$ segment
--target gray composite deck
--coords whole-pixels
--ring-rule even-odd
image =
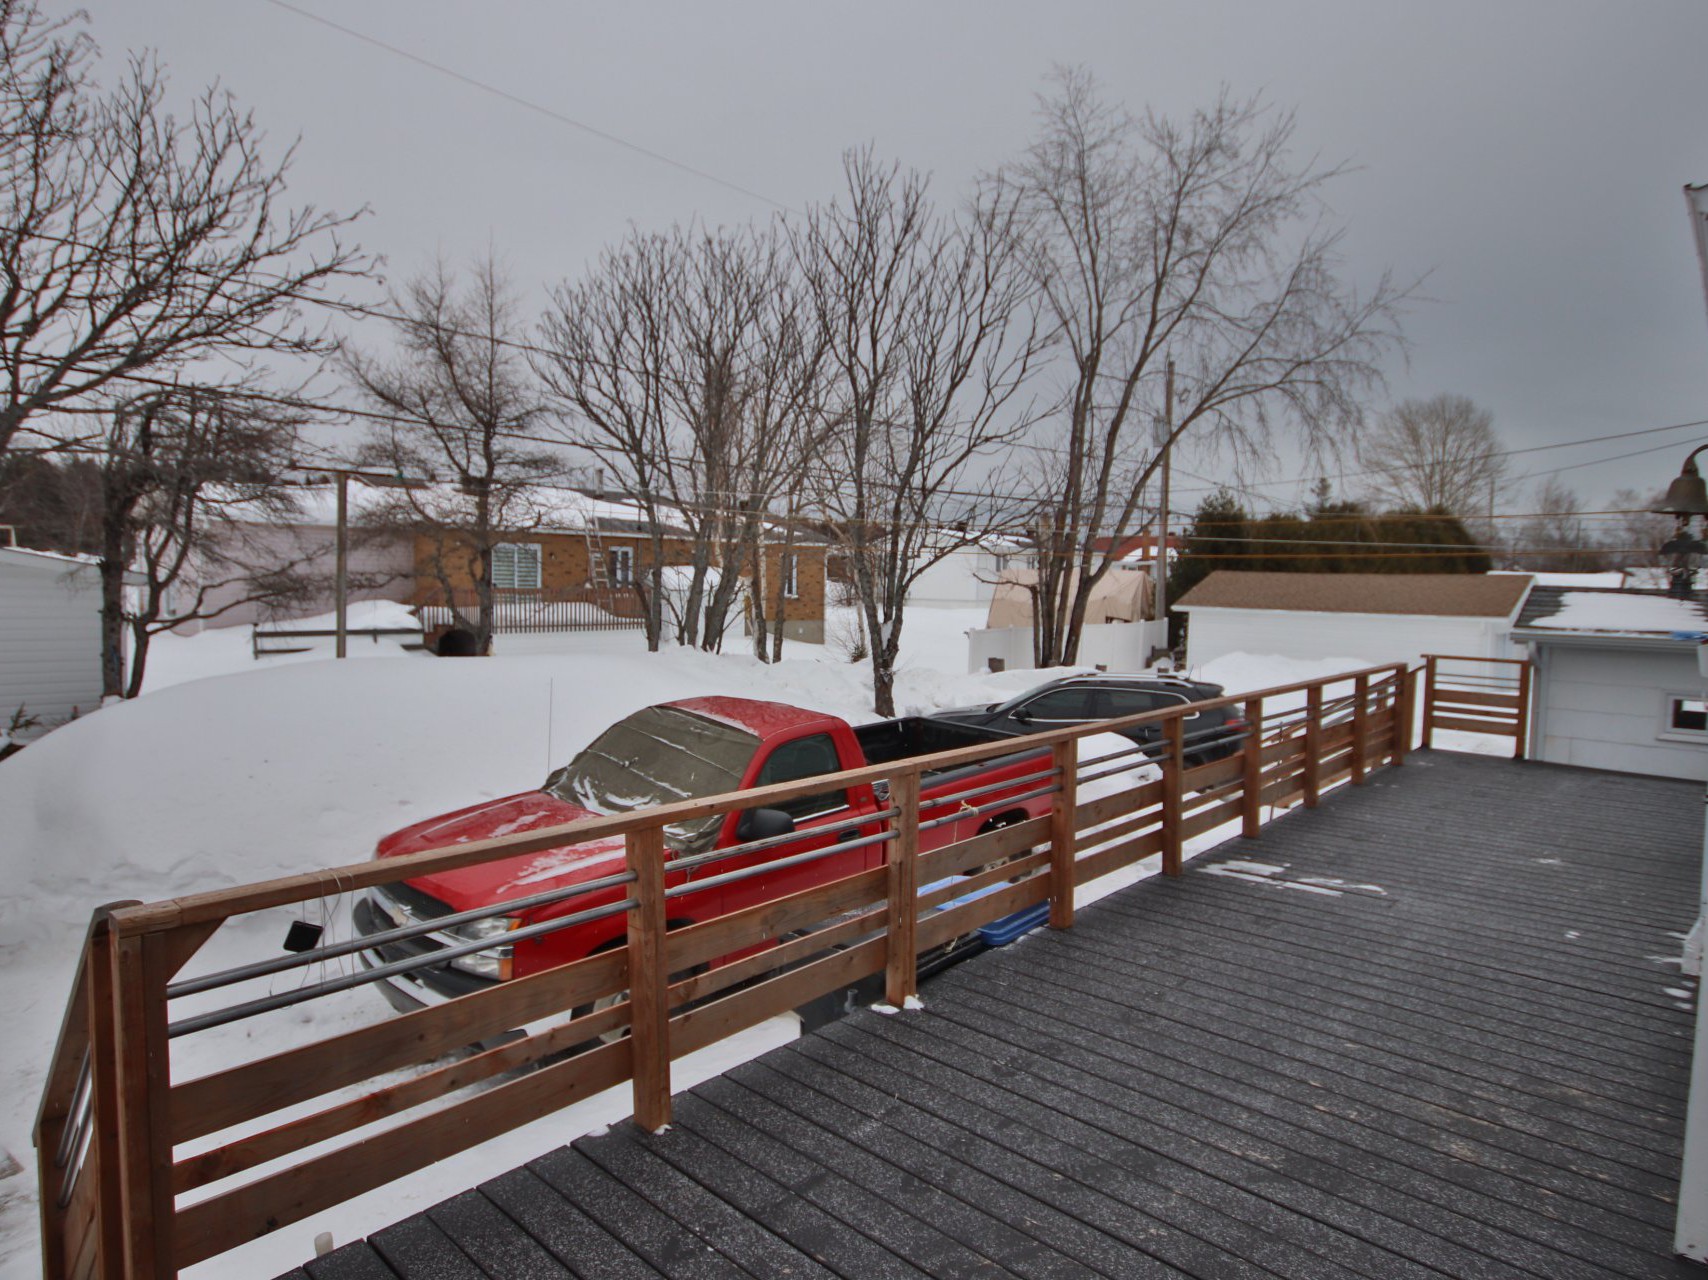
[[[1700,785],[1431,752],[1272,824],[1259,841],[1235,841],[1197,859],[1178,881],[1149,880],[1082,912],[1077,926],[974,959],[928,984],[925,1011],[888,1017],[862,1011],[676,1098],[676,1124],[658,1137],[625,1125],[555,1152],[293,1272],[292,1279],[502,1277],[1110,1276],[1299,1277],[1303,1280],[1708,1275],[1669,1256],[1693,1013],[1674,959],[1695,909],[1703,824]],[[1214,872],[1236,858],[1277,868],[1251,880]],[[1345,881],[1338,894],[1312,892],[1311,881]]]

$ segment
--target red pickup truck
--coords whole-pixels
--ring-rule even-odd
[[[819,776],[998,740],[1007,736],[984,728],[913,717],[853,727],[835,716],[773,702],[708,696],[648,707],[616,723],[537,789],[429,819],[382,838],[375,854],[381,859],[676,801]],[[390,1003],[405,1011],[578,959],[622,941],[627,927],[622,913],[535,932],[514,945],[505,938],[513,932],[621,899],[615,886],[564,896],[560,892],[625,870],[623,841],[606,838],[377,887],[356,903],[355,924],[363,935],[380,935],[456,914],[493,912],[401,939],[378,937],[363,958],[371,967],[428,958],[433,952],[490,940],[491,946],[386,977],[378,985]],[[885,806],[872,785],[865,783],[667,829],[666,890],[748,867],[755,873],[671,898],[671,926],[697,922],[857,873],[885,861],[879,815]],[[1014,755],[923,775],[920,806],[923,819],[965,815],[921,831],[921,852],[1049,811],[1037,776],[1049,763],[1046,751],[1020,748]],[[700,866],[671,865],[709,852],[788,833],[800,835]],[[847,842],[847,851],[795,862],[793,856],[827,847]],[[554,900],[503,911],[502,904],[544,897]]]

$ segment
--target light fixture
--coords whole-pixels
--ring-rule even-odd
[[[1708,516],[1708,488],[1696,466],[1695,459],[1708,445],[1699,446],[1688,455],[1679,474],[1671,483],[1665,496],[1650,510],[1675,516],[1676,522],[1674,535],[1659,548],[1659,552],[1668,562],[1669,592],[1675,596],[1688,597],[1693,593],[1696,569],[1702,555],[1708,552],[1708,545],[1692,533],[1691,522],[1696,516]]]

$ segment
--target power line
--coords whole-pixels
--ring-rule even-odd
[[[317,14],[282,0],[267,0],[274,6],[486,93],[604,141],[786,212],[800,212],[766,195],[540,104]]]

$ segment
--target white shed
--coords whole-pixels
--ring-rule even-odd
[[[89,558],[0,546],[0,732],[4,731],[20,710],[50,726],[99,707],[101,698],[100,588],[97,562]]]
[[[1708,781],[1708,702],[1697,654],[1708,632],[1708,617],[1701,603],[1650,592],[1623,590],[1565,590],[1537,587],[1513,635],[1528,646],[1535,668],[1530,742],[1533,757],[1550,762],[1626,772]]]
[[[1526,575],[1277,573],[1218,570],[1188,591],[1175,607],[1189,615],[1187,642],[1189,663],[1198,667],[1235,652],[1303,659],[1344,658],[1370,665],[1417,661],[1426,653],[1487,657],[1515,657],[1511,633],[1532,580]]]

